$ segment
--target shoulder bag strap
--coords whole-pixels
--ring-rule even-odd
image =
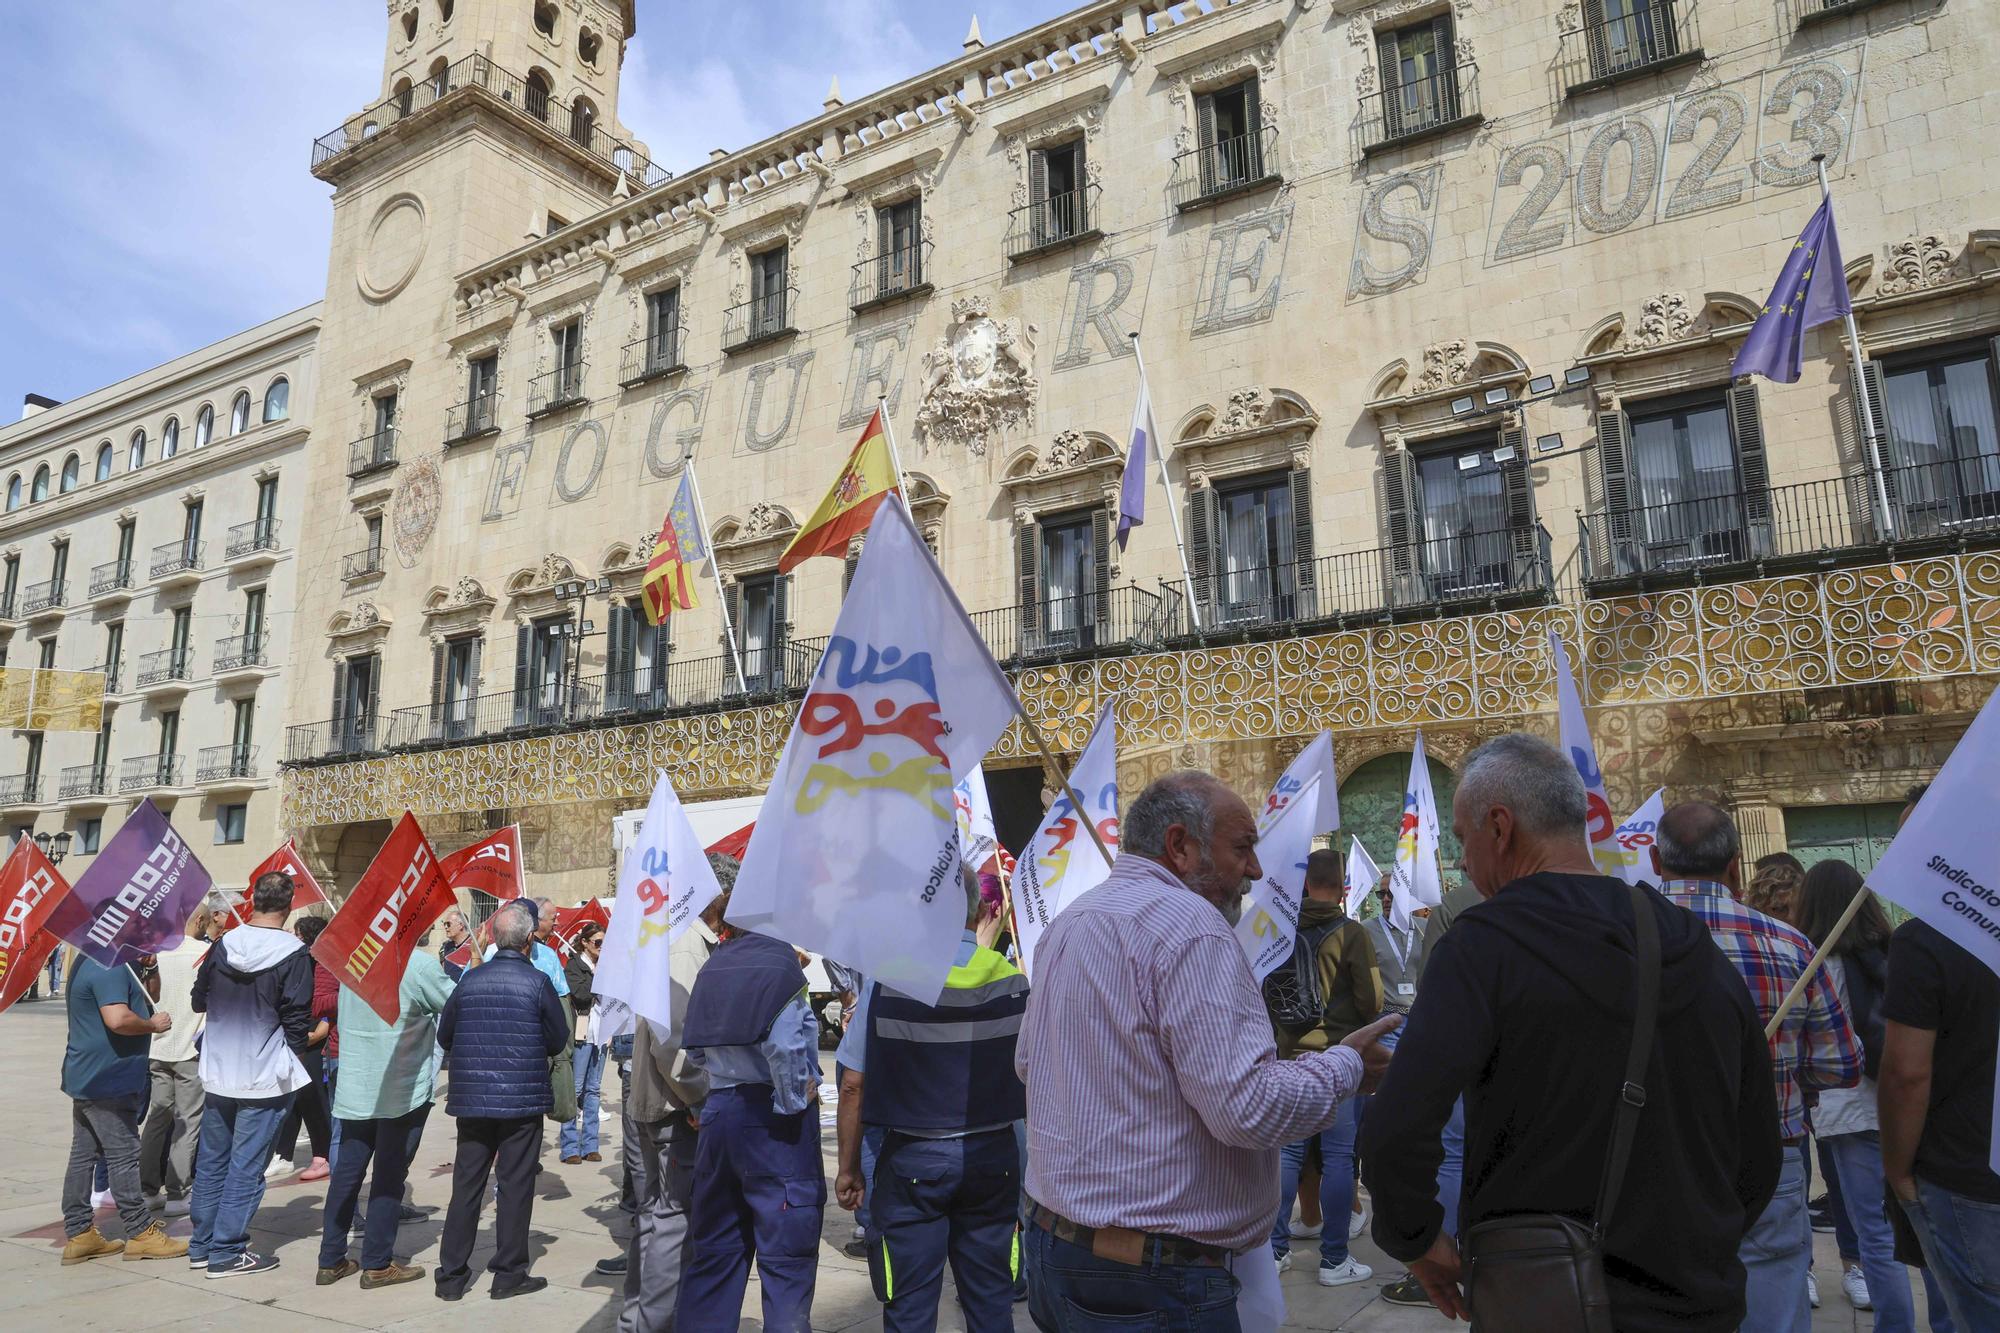
[[[1601,1241],[1616,1205],[1646,1094],[1643,1081],[1652,1047],[1658,1009],[1661,953],[1657,922],[1649,899],[1642,887],[1627,885],[1635,916],[1637,951],[1635,974],[1636,1002],[1633,1032],[1613,1125],[1610,1148],[1601,1181],[1592,1232]]]

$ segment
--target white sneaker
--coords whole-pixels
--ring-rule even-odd
[[[1288,1233],[1291,1238],[1297,1240],[1311,1239],[1319,1237],[1322,1233],[1322,1225],[1307,1226],[1303,1222],[1295,1221],[1288,1228]]]
[[[1293,1266],[1293,1254],[1288,1251],[1276,1258],[1276,1268],[1279,1273],[1289,1272]]]
[[[188,1216],[190,1212],[190,1201],[187,1197],[175,1198],[170,1197],[166,1199],[162,1212],[166,1217]]]
[[[93,1191],[90,1196],[90,1205],[93,1212],[115,1203],[113,1194],[109,1191],[104,1191]]]
[[[1852,1265],[1847,1267],[1842,1280],[1842,1285],[1845,1295],[1852,1307],[1858,1310],[1872,1310],[1872,1301],[1863,1272],[1858,1265]]]
[[[265,1180],[274,1180],[293,1174],[296,1169],[293,1163],[286,1159],[274,1158],[267,1166],[264,1172]]]
[[[1364,1201],[1361,1212],[1350,1214],[1350,1219],[1348,1227],[1348,1237],[1351,1242],[1357,1240],[1364,1234],[1372,1217],[1372,1207]]]
[[[1808,1295],[1811,1308],[1818,1309],[1821,1305],[1821,1297],[1818,1283],[1815,1275],[1809,1270],[1806,1277]]]
[[[1318,1275],[1318,1284],[1324,1287],[1337,1287],[1365,1281],[1373,1277],[1373,1269],[1351,1257],[1337,1267],[1321,1263]]]

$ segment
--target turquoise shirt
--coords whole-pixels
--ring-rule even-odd
[[[399,988],[400,1014],[395,1024],[386,1024],[362,998],[342,986],[337,1007],[340,1036],[339,1069],[332,1115],[343,1120],[396,1119],[432,1101],[437,1068],[436,1022],[454,988],[437,957],[422,949],[413,954]]]
[[[537,940],[532,942],[528,957],[533,966],[550,979],[558,997],[566,997],[571,993],[559,956],[551,947]],[[482,956],[482,961],[492,961],[498,946],[489,944]]]

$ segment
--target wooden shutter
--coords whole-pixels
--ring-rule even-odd
[[[1901,535],[1904,524],[1900,499],[1900,452],[1888,427],[1885,378],[1879,361],[1869,359],[1862,361],[1873,429],[1863,420],[1861,387],[1850,368],[1851,417],[1859,477],[1863,493],[1855,505],[1855,512],[1874,516],[1869,527],[1879,529],[1882,523],[1874,480],[1876,463],[1880,464],[1882,481],[1892,513],[1896,534]],[[1879,537],[1888,538],[1888,532],[1878,532]],[[1877,448],[1870,448],[1871,437]]]
[[[1603,77],[1612,67],[1607,37],[1603,0],[1584,0],[1582,11],[1590,77]],[[1671,17],[1667,24],[1671,28]]]
[[[476,635],[471,641],[467,675],[467,693],[468,701],[476,700],[480,695],[484,635]],[[468,707],[475,706],[468,702]]]
[[[1048,149],[1034,149],[1029,152],[1029,246],[1039,246],[1049,239],[1051,231],[1049,216],[1053,210],[1049,198],[1048,163]]]
[[[1068,228],[1064,235],[1078,236],[1092,229],[1096,224],[1089,212],[1090,206],[1088,183],[1087,140],[1080,137],[1065,147],[1073,156],[1073,185],[1067,212]]]
[[[1264,159],[1264,140],[1262,132],[1260,82],[1254,75],[1244,83],[1245,122],[1245,139],[1237,156],[1242,168],[1242,179],[1250,181],[1260,180],[1268,173],[1268,166]]]
[[[345,703],[348,667],[347,661],[343,658],[334,661],[333,692],[331,712],[331,739],[338,743],[345,718]]]
[[[379,731],[379,699],[382,669],[382,659],[380,653],[369,655],[369,689],[364,720],[364,744],[371,749],[376,747],[376,737]]]
[[[1101,628],[1097,638],[1098,645],[1103,646],[1108,640],[1103,627],[1108,627],[1111,620],[1111,560],[1109,552],[1111,543],[1112,523],[1111,510],[1101,507],[1092,511],[1091,520],[1093,567],[1094,572],[1092,615],[1086,618]]]
[[[1510,591],[1538,587],[1540,539],[1528,462],[1525,427],[1516,415],[1501,430],[1499,439],[1502,450],[1512,449],[1513,457],[1501,465],[1508,529],[1510,560]]]
[[[438,734],[444,701],[444,679],[449,647],[445,641],[438,641],[434,646],[429,718],[431,726],[431,738],[435,739]]]
[[[1754,384],[1746,380],[1731,387],[1728,393],[1729,420],[1737,457],[1742,493],[1742,509],[1750,555],[1763,558],[1773,552],[1773,529],[1769,469],[1759,407],[1758,391]]]
[[[1189,574],[1193,583],[1192,593],[1198,604],[1201,628],[1207,629],[1214,626],[1217,600],[1215,582],[1220,560],[1216,493],[1211,486],[1188,491],[1186,503]]]
[[[727,628],[719,637],[722,652],[726,657],[732,653],[731,636],[733,631],[735,644],[739,650],[744,641],[745,633],[741,612],[741,582],[732,580],[726,584],[723,590],[723,600],[727,615]],[[733,682],[736,669],[730,662],[724,662],[725,677]]]
[[[1389,540],[1385,572],[1390,605],[1396,605],[1413,595],[1418,571],[1417,547],[1420,524],[1416,508],[1417,488],[1414,461],[1406,448],[1391,445],[1384,455],[1384,500]]]
[[[527,722],[533,688],[531,669],[532,637],[533,630],[530,625],[523,624],[517,627],[517,650],[515,666],[514,699],[515,723],[519,725]]]
[[[1224,148],[1218,143],[1214,93],[1202,93],[1196,99],[1197,139],[1197,160],[1199,164],[1200,186],[1203,194],[1213,193],[1217,187],[1218,171]]]
[[[1436,113],[1439,124],[1455,120],[1459,114],[1458,72],[1455,59],[1452,14],[1448,9],[1432,18],[1432,30],[1434,43],[1435,81],[1434,88]]]
[[[634,685],[635,662],[634,658],[633,613],[629,603],[615,600],[609,608],[606,632],[606,663],[604,687],[607,708],[621,710],[630,706]]]
[[[1592,564],[1600,577],[1622,572],[1633,572],[1631,543],[1632,525],[1629,461],[1630,423],[1625,411],[1616,409],[1597,413],[1598,452],[1602,471],[1604,510],[1596,543],[1599,549],[1591,553]]]
[[[792,575],[780,574],[772,578],[772,607],[771,648],[768,662],[769,682],[771,686],[782,689],[794,684],[803,685],[810,674],[810,667],[801,673],[790,673],[789,668],[789,587]],[[798,674],[796,682],[791,679],[791,674]]]
[[[1018,526],[1016,532],[1017,588],[1017,613],[1021,639],[1024,644],[1031,641],[1039,622],[1039,611],[1042,598],[1042,576],[1039,564],[1041,533],[1039,521],[1030,520]]]
[[[1316,587],[1316,569],[1310,468],[1295,468],[1289,475],[1290,495],[1292,510],[1294,558],[1296,573],[1296,586],[1302,590]]]
[[[1400,48],[1397,34],[1392,31],[1377,32],[1378,58],[1383,118],[1381,138],[1385,140],[1395,138],[1402,133],[1402,96],[1400,66]]]

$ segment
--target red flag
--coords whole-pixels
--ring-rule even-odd
[[[707,853],[726,855],[740,861],[746,852],[755,825],[754,821],[705,848]]]
[[[226,919],[225,930],[247,922],[251,914],[255,882],[264,874],[277,871],[290,875],[294,881],[294,892],[290,910],[296,911],[312,905],[330,901],[297,851],[294,841],[289,840],[251,872],[248,883]]]
[[[6,1009],[30,988],[61,940],[53,931],[43,929],[57,904],[70,893],[70,887],[30,837],[19,838],[0,869],[0,1012]]]
[[[604,928],[609,926],[609,913],[597,899],[591,899],[580,905],[556,908],[555,923],[549,939],[565,959],[570,955],[570,942],[576,933],[585,923],[594,921]]]
[[[456,901],[439,871],[436,856],[412,814],[406,811],[382,848],[311,949],[312,956],[390,1024],[400,1016],[399,983],[422,936]]]
[[[501,900],[518,899],[524,891],[523,864],[519,825],[509,825],[484,839],[442,858],[438,866],[439,872],[451,889],[475,890]]]

